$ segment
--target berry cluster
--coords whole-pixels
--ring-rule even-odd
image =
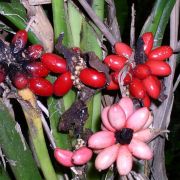
[[[136,57],[137,52],[133,52],[133,50],[127,45],[118,41],[115,45],[115,50],[116,54],[109,55],[104,59],[104,63],[109,66],[112,71],[111,75],[112,79],[110,85],[106,88],[110,90],[115,90],[119,89],[118,83],[119,77],[118,79],[119,72],[123,69],[125,65],[129,64],[130,69],[126,75],[123,80],[123,84],[126,86],[128,85],[131,96],[141,100],[144,106],[149,107],[151,103],[150,101],[150,97],[157,100],[161,92],[161,88],[162,86],[161,82],[161,78],[170,75],[171,71],[171,67],[169,65],[165,60],[171,56],[173,52],[170,46],[163,46],[152,49],[154,40],[153,34],[151,32],[147,32],[142,35],[139,39],[143,42],[142,44],[143,48],[143,52],[139,52],[140,57]]]
[[[146,143],[153,138],[155,134],[153,130],[148,127],[151,125],[153,119],[151,114],[149,110],[145,107],[135,110],[134,109],[133,103],[131,99],[127,97],[123,97],[118,103],[111,106],[105,107],[102,111],[101,115],[102,121],[102,131],[97,132],[90,137],[88,141],[88,146],[93,149],[96,154],[98,154],[95,161],[95,166],[99,171],[104,170],[108,168],[115,162],[120,175],[127,175],[131,171],[133,164],[133,156],[144,160],[148,160],[152,158],[153,154],[151,150]]]

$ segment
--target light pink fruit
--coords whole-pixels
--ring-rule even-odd
[[[68,167],[74,166],[72,162],[72,158],[73,154],[72,152],[68,150],[64,150],[59,148],[56,148],[54,151],[54,156],[57,161],[62,165]]]
[[[75,151],[74,152],[72,158],[72,162],[76,165],[81,165],[85,164],[91,159],[92,155],[92,150],[88,149],[90,148],[85,147],[81,147],[81,148]]]
[[[103,149],[99,149],[98,150],[94,150],[92,151],[96,154],[98,154],[103,151]]]
[[[110,106],[108,106],[104,108],[101,113],[102,122],[106,129],[110,130],[110,131],[114,132],[115,130],[110,124],[108,118],[108,112],[110,108]]]
[[[119,104],[125,113],[126,117],[126,119],[133,113],[134,109],[133,103],[131,99],[128,97],[124,97],[119,101],[118,105]]]
[[[134,156],[138,158],[146,160],[150,160],[152,158],[153,154],[151,150],[148,145],[141,141],[137,139],[133,138],[131,142],[128,146],[129,149]]]
[[[125,124],[126,120],[126,116],[124,111],[123,110],[120,106],[119,104],[113,104],[110,108],[108,112],[109,121],[113,128],[116,128],[114,129],[119,130],[123,128]]]
[[[107,169],[110,165],[111,167],[112,162],[113,164],[116,159],[118,154],[119,146],[119,144],[115,144],[117,145],[113,145],[105,149],[99,153],[95,161],[95,165],[96,169],[100,170],[99,171]]]
[[[128,119],[126,123],[126,127],[129,128],[134,129],[132,130],[137,131],[139,130],[144,126],[148,119],[149,115],[149,111],[147,107],[142,107],[144,108],[141,108],[135,111]]]
[[[148,129],[144,129],[133,134],[133,138],[140,140],[140,141],[147,142],[151,140],[155,137],[155,133],[156,133],[153,129],[147,128]]]
[[[105,131],[109,131],[102,123],[101,126],[101,130]]]
[[[112,145],[116,142],[116,140],[113,132],[107,131],[100,131],[96,133],[91,136],[88,141],[88,146],[91,148],[98,149],[102,149]]]
[[[118,171],[120,175],[126,175],[131,171],[133,162],[133,158],[132,155],[127,146],[123,145],[124,146],[120,146],[118,154],[117,160],[116,162]]]
[[[147,121],[143,127],[143,129],[146,129],[147,128],[152,124],[153,120],[153,116],[151,112],[150,113]]]

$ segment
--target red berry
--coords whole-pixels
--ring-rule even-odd
[[[148,55],[151,50],[153,46],[154,38],[152,33],[151,32],[147,32],[143,34],[142,37],[142,38],[144,42],[144,50],[146,55]]]
[[[28,39],[28,35],[26,31],[24,30],[19,30],[14,36],[12,40],[12,43],[14,48],[13,52],[14,50],[14,53],[17,53],[24,48],[26,44]]]
[[[156,99],[159,97],[161,89],[160,82],[158,78],[154,76],[150,76],[148,77],[142,81],[148,95],[153,98]]]
[[[41,63],[43,62],[39,62],[36,61],[32,62],[31,62],[26,65],[26,70],[34,77],[45,77],[47,76],[49,72],[47,68]]]
[[[117,83],[114,81],[113,80],[112,74],[110,75],[111,79],[111,80],[109,84],[106,88],[108,90],[118,90],[119,88],[118,81]]]
[[[48,80],[38,77],[36,78],[32,78],[29,80],[29,84],[28,85],[30,89],[31,89],[34,94],[42,96],[51,96],[53,93],[53,86]]]
[[[33,59],[37,59],[41,57],[42,54],[44,49],[43,48],[40,44],[35,44],[28,47],[28,53],[29,57]]]
[[[135,97],[135,98],[142,99],[143,99],[146,93],[145,89],[142,83],[142,81],[137,78],[133,78],[132,82],[130,83],[129,88],[131,95]]]
[[[126,44],[124,43],[118,42],[115,44],[115,48],[114,46],[116,54],[119,54],[117,55],[121,56],[125,57],[129,59],[132,53],[132,49]]]
[[[104,73],[102,72],[98,72],[97,70],[89,68],[84,68],[86,69],[81,70],[80,75],[79,74],[80,79],[82,82],[83,83],[88,86],[95,88],[101,88],[105,86],[106,82],[106,77]]]
[[[80,54],[81,53],[81,49],[78,47],[74,47],[71,49],[75,52]]]
[[[151,70],[150,70],[149,66],[148,66],[144,64],[138,64],[134,69],[134,74],[137,78],[142,79],[146,78],[147,77],[151,74]]]
[[[55,95],[58,96],[62,96],[68,92],[72,87],[73,83],[71,79],[71,73],[69,72],[67,72],[63,74],[58,77],[54,83],[53,90]]]
[[[150,60],[155,60],[162,61],[170,57],[173,53],[173,51],[171,47],[169,46],[161,46],[159,47],[154,49],[149,53],[148,58]]]
[[[120,71],[124,66],[127,61],[128,60],[124,57],[116,55],[110,55],[106,56],[106,58],[104,59],[104,63],[108,66],[109,66],[110,69],[116,71]]]
[[[171,74],[171,67],[166,62],[162,61],[147,60],[145,64],[150,67],[151,73],[152,75],[161,76],[167,76]]]
[[[14,85],[17,89],[22,89],[26,87],[28,83],[28,78],[26,74],[20,72],[16,72],[16,73],[12,79],[12,81]]]
[[[54,73],[63,73],[67,71],[66,63],[65,59],[55,54],[51,53],[46,53],[44,54],[43,54],[41,58],[41,62],[43,63],[45,67]]]
[[[74,166],[72,162],[72,160],[73,152],[72,152],[68,150],[64,150],[59,148],[55,148],[54,152],[54,156],[57,161],[64,166],[69,167]]]
[[[149,96],[146,94],[144,98],[143,97],[142,102],[143,106],[149,108],[151,104],[151,102]]]

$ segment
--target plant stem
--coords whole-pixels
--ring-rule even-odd
[[[20,103],[22,107],[28,126],[31,138],[34,146],[35,152],[37,156],[40,166],[45,178],[48,180],[57,180],[57,177],[51,162],[46,145],[44,137],[42,125],[41,120],[41,113],[38,111],[35,97],[29,89],[23,89],[25,90],[21,90],[18,92],[24,101],[20,101]]]

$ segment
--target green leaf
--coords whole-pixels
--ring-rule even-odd
[[[10,114],[7,108],[3,103],[1,99],[0,101],[0,145],[5,156],[5,157],[8,161],[16,179],[21,180],[32,179],[41,180],[41,176],[40,175],[37,167],[33,158],[30,150],[28,146],[25,142],[23,144],[22,138],[18,132],[17,129],[17,125],[16,123]]]
[[[8,174],[0,164],[0,179],[3,180],[10,180],[10,178]]]

